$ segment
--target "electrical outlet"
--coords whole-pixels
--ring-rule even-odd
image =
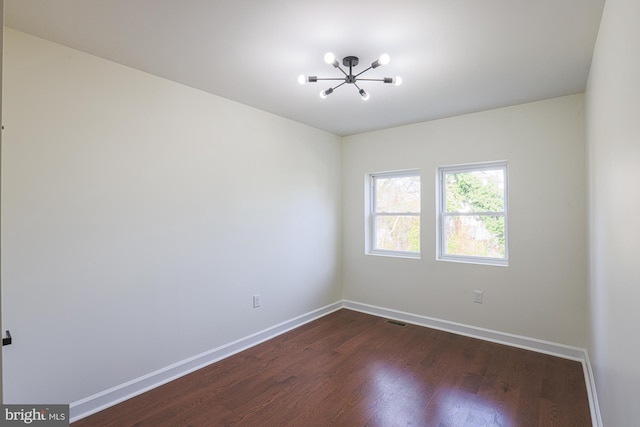
[[[255,294],[257,295],[253,295],[253,308],[257,308],[261,306],[261,298],[260,294]]]
[[[474,293],[474,303],[477,303],[482,304],[483,302],[483,291],[475,290]]]

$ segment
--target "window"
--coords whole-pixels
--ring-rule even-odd
[[[374,254],[420,258],[420,176],[419,171],[409,171],[378,173],[370,175],[370,212],[368,225],[369,231],[369,253]]]
[[[476,164],[442,167],[438,169],[438,228],[437,259],[444,260],[507,266],[508,262],[508,250],[507,233],[508,229],[507,202],[507,162],[493,162]]]

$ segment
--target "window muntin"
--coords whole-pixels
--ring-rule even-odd
[[[378,173],[370,175],[371,194],[370,195],[371,205],[369,226],[370,230],[370,253],[375,254],[420,258],[420,212],[421,208],[420,193],[420,176],[419,171],[409,171]]]
[[[507,202],[507,162],[486,163],[441,167],[438,171],[438,259],[443,260],[500,265],[508,265],[508,246],[507,233],[508,229]]]

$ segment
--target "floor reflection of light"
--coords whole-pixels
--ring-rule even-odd
[[[515,427],[507,413],[496,404],[475,394],[457,390],[449,389],[447,390],[438,390],[429,406],[433,415],[433,419],[445,425],[457,426],[472,425],[483,425],[501,427]]]
[[[375,365],[371,373],[372,388],[370,389],[369,402],[372,416],[371,425],[380,427],[413,425],[418,426],[427,426],[428,422],[424,408],[432,392],[427,386],[407,372],[397,367],[381,363]]]
[[[367,402],[371,416],[368,425],[381,427],[398,426],[419,426],[423,427],[444,425],[453,427],[469,425],[483,425],[501,427],[515,427],[508,415],[496,404],[475,394],[453,389],[442,389],[428,383],[412,375],[411,370],[406,371],[398,367],[385,363],[378,363],[370,370],[370,386],[367,391]]]

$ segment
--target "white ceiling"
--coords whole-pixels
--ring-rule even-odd
[[[5,0],[5,17],[7,26],[92,54],[341,135],[346,135],[580,92],[584,91],[604,0],[314,0]],[[333,51],[339,59],[348,55],[359,56],[361,63],[354,71],[363,70],[383,52],[391,55],[391,64],[368,72],[365,77],[403,76],[402,87],[376,82],[361,82],[372,98],[364,103],[353,86],[345,85],[323,100],[317,94],[333,82],[299,85],[296,80],[299,73],[338,78],[340,72],[322,61],[326,51]]]

